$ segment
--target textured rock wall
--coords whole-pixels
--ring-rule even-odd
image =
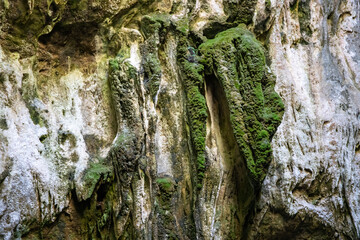
[[[356,239],[360,237],[359,152],[359,132],[360,4],[355,0],[236,0],[171,0],[165,1],[75,0],[47,1],[1,0],[0,8],[0,239],[317,239]]]
[[[277,78],[277,90],[284,100],[286,110],[282,122],[273,140],[274,158],[264,181],[251,234],[252,238],[276,238],[280,235],[284,238],[353,239],[359,238],[359,174],[358,150],[359,140],[359,77],[358,70],[360,65],[359,50],[359,18],[360,10],[358,1],[272,1],[270,14],[260,10],[256,15],[259,21],[268,17],[261,32],[268,30],[269,53],[272,59],[271,65]]]

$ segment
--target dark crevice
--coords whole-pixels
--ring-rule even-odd
[[[211,39],[215,38],[216,34],[220,32],[224,31],[228,29],[236,26],[236,24],[232,23],[211,22],[203,31],[203,35],[209,39]]]
[[[38,40],[39,44],[37,55],[39,61],[37,65],[38,71],[43,75],[52,73],[54,67],[61,73],[68,70],[72,66],[83,68],[85,73],[91,73],[94,69],[90,68],[95,62],[96,47],[95,36],[99,33],[99,28],[98,24],[94,22],[88,23],[79,23],[68,25],[57,24],[50,33],[40,36]]]
[[[49,34],[43,35],[38,38],[39,42],[51,48],[47,49],[52,53],[59,53],[58,51],[64,52],[63,54],[67,56],[73,57],[77,54],[88,54],[92,55],[96,52],[94,38],[97,33],[99,29],[97,23],[93,22],[91,23],[81,23],[63,26],[58,24],[53,29]],[[59,48],[61,49],[56,49],[55,47]]]

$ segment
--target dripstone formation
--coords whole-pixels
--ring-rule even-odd
[[[119,0],[0,0],[0,239],[205,239],[360,239],[360,234],[360,6],[357,0]]]

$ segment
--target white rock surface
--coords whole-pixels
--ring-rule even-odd
[[[27,62],[31,59],[20,62],[16,59],[9,57],[0,49],[0,71],[4,77],[3,86],[0,91],[0,101],[2,121],[6,121],[6,127],[0,129],[1,142],[0,155],[0,173],[5,175],[0,192],[0,232],[5,233],[4,238],[10,240],[14,230],[21,230],[23,220],[35,218],[39,221],[54,221],[56,215],[68,205],[68,196],[71,190],[75,187],[79,193],[86,191],[82,186],[82,176],[90,161],[98,161],[90,155],[85,143],[84,136],[89,135],[94,136],[106,142],[112,141],[113,131],[110,124],[110,108],[107,96],[100,92],[104,85],[105,72],[100,67],[98,72],[87,77],[77,70],[72,71],[58,80],[50,80],[46,88],[37,90],[42,99],[36,98],[30,103],[47,124],[35,124],[32,120],[27,106],[21,93],[36,90],[38,82]],[[109,149],[106,145],[100,151],[100,155],[106,155]],[[69,136],[64,141],[60,140],[62,134]]]
[[[359,47],[360,39],[359,2],[351,0],[341,1],[321,1],[313,0],[309,2],[311,11],[310,27],[313,33],[307,45],[301,42],[302,33],[296,13],[291,11],[289,5],[292,1],[272,1],[271,17],[274,21],[270,29],[269,50],[272,61],[271,67],[277,77],[276,89],[283,99],[286,107],[283,120],[273,140],[274,161],[270,165],[268,174],[263,183],[254,229],[263,228],[261,221],[272,214],[272,209],[284,211],[286,215],[293,218],[297,215],[308,216],[342,234],[334,234],[343,238],[349,237],[353,239],[359,238],[360,215],[359,209],[360,199],[359,150],[359,127],[360,99],[358,70],[360,66]]]

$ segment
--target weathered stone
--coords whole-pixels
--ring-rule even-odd
[[[359,185],[359,105],[360,39],[359,4],[354,0],[200,0],[196,1],[120,0],[0,0],[0,239],[164,239],[356,239],[360,238]]]

